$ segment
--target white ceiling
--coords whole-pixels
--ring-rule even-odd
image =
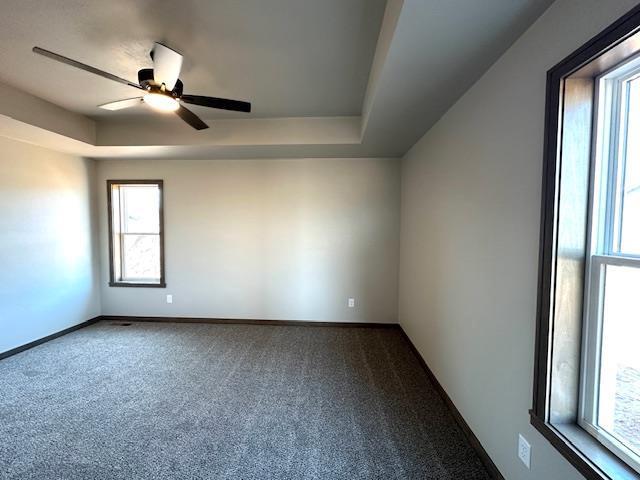
[[[137,70],[152,66],[148,54],[155,41],[161,41],[184,54],[183,80],[186,93],[250,100],[254,106],[253,116],[262,117],[359,115],[386,0],[45,0],[2,0],[0,7],[0,80],[75,112],[90,115],[109,114],[95,105],[138,95],[135,90],[35,55],[30,50],[36,45],[137,82]],[[208,112],[208,117],[227,116],[223,112],[202,110]],[[147,111],[140,106],[139,113]]]
[[[2,0],[0,8],[0,83],[0,134],[88,156],[206,158],[329,156],[402,156],[553,1],[550,0],[64,0]],[[131,115],[99,110],[95,105],[137,95],[135,90],[32,54],[35,44],[135,81],[138,68],[151,67],[148,52],[154,41],[162,41],[186,54],[182,77],[186,92],[252,101],[254,111],[250,116],[194,107],[212,128],[197,133],[172,116],[160,118],[141,107]]]

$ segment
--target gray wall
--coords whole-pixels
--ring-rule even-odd
[[[546,71],[638,3],[631,0],[558,0],[403,158],[401,216],[400,322],[460,411],[507,479],[571,480],[582,477],[529,425],[528,410],[531,406],[541,182]],[[518,460],[516,448],[518,431],[523,433],[532,444],[532,468],[529,472]]]
[[[103,313],[107,315],[135,315],[333,321],[397,322],[397,283],[399,224],[399,159],[295,159],[290,160],[102,160],[98,162],[97,188],[99,193]],[[166,242],[166,289],[108,288],[108,260],[105,180],[110,179],[137,179],[156,178],[164,179]],[[347,297],[355,297],[356,308],[347,308]],[[166,304],[165,294],[172,294],[174,303]]]
[[[558,0],[416,145],[403,159],[400,289],[400,322],[505,477],[511,480],[522,479],[568,480],[582,477],[529,425],[528,411],[532,396],[538,247],[546,71],[637,3],[630,0]],[[532,467],[529,472],[519,461],[516,454],[518,432],[522,432],[532,444]]]
[[[100,314],[100,302],[98,285],[97,238],[97,222],[93,221],[92,209],[95,203],[91,193],[95,170],[93,161],[70,156],[0,137],[0,353],[82,322]]]

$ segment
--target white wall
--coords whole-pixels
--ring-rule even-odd
[[[638,3],[632,0],[558,0],[404,157],[402,170],[400,300],[400,322],[503,474],[510,480],[523,479],[568,480],[582,477],[529,425],[528,410],[531,406],[537,285],[537,271],[546,71]],[[528,472],[516,457],[517,432],[522,432],[532,443],[532,469]]]
[[[97,223],[92,220],[94,171],[93,161],[70,156],[0,137],[0,352],[4,352],[100,315],[97,251]]]
[[[99,194],[103,315],[171,316],[332,321],[397,322],[397,283],[399,224],[399,159],[201,160],[116,160],[98,161],[97,187]],[[108,287],[108,257],[105,183],[107,179],[140,179],[145,178],[164,179],[165,219],[166,289]],[[356,308],[347,308],[347,297],[355,297]],[[174,303],[166,305],[165,294],[172,294]]]

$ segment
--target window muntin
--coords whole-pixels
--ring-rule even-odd
[[[116,286],[164,286],[163,264],[162,211],[162,181],[148,181],[108,181],[110,235],[111,285]]]
[[[633,60],[598,79],[596,138],[593,174],[590,245],[586,266],[585,312],[580,425],[640,473],[640,144],[637,132],[640,132],[640,61]]]

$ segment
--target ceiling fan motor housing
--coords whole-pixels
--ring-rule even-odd
[[[140,86],[148,90],[157,91],[159,94],[161,91],[161,86],[156,83],[154,79],[154,71],[150,68],[138,70],[138,79]],[[182,95],[183,91],[183,85],[182,81],[178,79],[175,85],[173,90],[169,92],[162,91],[162,93],[170,94],[172,96],[178,98]]]
[[[154,82],[153,69],[151,68],[146,68],[138,71],[138,79],[140,86],[146,88],[150,85],[156,83]]]

